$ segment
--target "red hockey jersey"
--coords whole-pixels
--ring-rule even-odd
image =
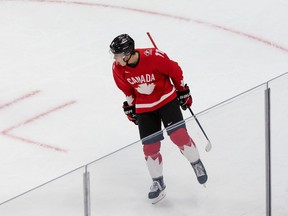
[[[115,82],[118,87],[126,96],[127,101],[129,105],[135,104],[136,109],[136,113],[140,113],[153,111],[161,107],[176,98],[177,95],[175,90],[182,90],[184,85],[183,80],[183,72],[177,62],[170,60],[166,54],[154,48],[147,48],[145,49],[135,49],[139,54],[139,61],[136,67],[122,66],[116,61],[113,64],[112,69]]]

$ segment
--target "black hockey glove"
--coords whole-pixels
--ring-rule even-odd
[[[177,94],[179,102],[180,105],[183,110],[187,110],[186,109],[191,107],[193,101],[190,93],[189,87],[188,87],[186,83],[183,89],[184,90],[181,90],[177,91]]]
[[[133,122],[136,125],[138,125],[138,121],[137,116],[135,110],[135,105],[130,106],[130,104],[129,106],[126,100],[124,103],[123,101],[123,108],[124,112],[129,120]]]

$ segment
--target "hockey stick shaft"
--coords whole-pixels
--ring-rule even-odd
[[[196,121],[202,132],[207,140],[209,141],[209,139],[205,132],[203,128],[198,120],[198,119],[195,115],[190,107],[188,108],[190,112]]]
[[[191,108],[189,106],[189,110],[191,114],[194,118],[199,127],[204,135],[208,143],[207,144],[205,148],[205,149],[207,152],[211,150],[212,146],[212,145],[208,137],[200,123],[197,118],[194,114]],[[154,48],[158,49],[158,48],[152,37],[148,31],[147,34],[150,40],[154,47]]]
[[[195,114],[193,112],[191,108],[190,107],[188,108],[191,114],[194,118],[198,125],[205,137],[208,143],[207,144],[205,148],[205,149],[207,152],[211,150],[212,146],[212,145],[207,135],[204,130]]]
[[[147,32],[147,34],[150,40],[154,47],[154,48],[158,49],[158,48],[153,39],[149,32]]]

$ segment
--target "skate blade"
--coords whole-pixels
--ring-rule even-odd
[[[163,199],[165,199],[163,198],[167,195],[166,194],[165,190],[161,192],[157,198],[151,200],[152,202],[152,204],[156,204],[157,203]]]

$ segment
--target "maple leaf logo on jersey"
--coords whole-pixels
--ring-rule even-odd
[[[149,49],[145,51],[144,54],[145,55],[147,56],[152,55],[152,51],[153,50]]]
[[[149,95],[152,93],[155,87],[155,84],[153,83],[149,84],[145,83],[141,84],[137,87],[139,88],[136,88],[139,93]]]

